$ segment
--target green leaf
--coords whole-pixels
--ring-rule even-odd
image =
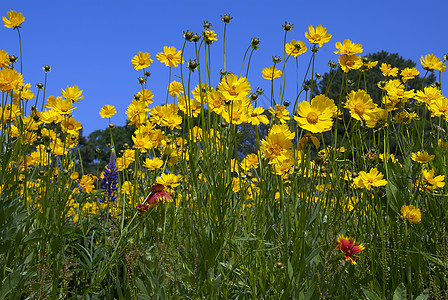
[[[429,296],[429,293],[427,289],[423,291],[415,300],[427,300]]]
[[[365,296],[366,296],[368,300],[381,300],[381,298],[374,292],[364,287],[362,287],[363,292]]]
[[[402,282],[394,291],[393,300],[402,300],[402,299],[406,300],[407,298],[407,292],[406,288]]]

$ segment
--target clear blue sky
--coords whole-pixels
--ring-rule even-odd
[[[261,70],[272,65],[272,55],[282,55],[284,32],[281,27],[287,21],[294,24],[294,30],[288,33],[287,41],[293,39],[306,41],[304,34],[308,26],[322,24],[333,37],[318,53],[316,71],[323,74],[328,71],[328,60],[337,60],[334,44],[347,38],[363,45],[365,54],[383,50],[401,55],[418,63],[419,70],[424,73],[418,61],[424,54],[434,54],[440,57],[448,51],[447,27],[448,0],[430,1],[252,1],[136,1],[61,0],[49,1],[21,0],[2,3],[1,17],[11,10],[21,11],[26,19],[21,29],[25,80],[33,85],[44,80],[43,65],[47,64],[52,67],[47,86],[47,95],[59,96],[63,87],[77,85],[83,90],[84,99],[79,102],[73,116],[84,125],[84,136],[97,129],[107,128],[108,120],[100,118],[99,111],[104,104],[114,105],[118,112],[111,120],[117,125],[124,125],[126,118],[125,111],[133,96],[140,89],[136,79],[142,74],[132,68],[131,59],[138,51],[149,52],[154,62],[149,69],[152,74],[147,85],[155,95],[154,105],[164,104],[168,79],[168,68],[156,60],[156,54],[163,51],[163,46],[174,46],[180,50],[183,42],[182,32],[188,29],[201,34],[203,20],[210,21],[219,39],[212,46],[212,64],[217,68],[212,80],[216,86],[219,77],[218,70],[222,68],[222,42],[223,24],[220,19],[220,15],[230,14],[233,19],[227,28],[226,54],[227,70],[239,73],[243,55],[252,37],[258,37],[261,41],[259,50],[254,53],[248,78],[253,88],[260,86],[268,92],[271,84],[261,77]],[[12,54],[19,55],[17,32],[2,26],[0,30],[0,48]],[[442,89],[445,95],[448,83],[447,74],[443,74]],[[305,65],[309,61],[310,51],[301,56],[301,64]],[[173,71],[173,77],[180,74],[178,67]],[[193,58],[191,52],[187,52],[186,59]],[[289,70],[295,70],[292,63]],[[291,86],[287,90],[296,90]]]

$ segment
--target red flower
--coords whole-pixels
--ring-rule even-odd
[[[338,237],[337,244],[337,248],[343,253],[345,253],[345,261],[350,261],[353,265],[357,263],[353,260],[354,254],[364,250],[366,249],[362,243],[357,245],[355,240],[348,237],[344,237],[343,235],[339,235]]]
[[[153,207],[164,202],[165,201],[172,201],[172,197],[166,192],[164,191],[165,187],[161,184],[156,184],[151,187],[151,192],[146,198],[144,202],[136,205],[136,209],[141,212],[145,212],[151,207]]]

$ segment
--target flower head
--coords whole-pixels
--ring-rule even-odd
[[[313,133],[319,133],[324,132],[330,130],[333,124],[333,119],[334,104],[332,100],[328,98],[320,97],[317,96],[311,100],[311,102],[306,101],[302,101],[299,105],[297,111],[298,116],[294,116],[294,121],[295,119],[300,127]],[[329,99],[330,101],[326,100]]]
[[[431,161],[435,158],[435,155],[428,155],[430,154],[426,151],[420,152],[422,151],[417,151],[419,152],[413,153],[411,154],[411,158],[412,160],[422,164],[425,164]]]
[[[421,63],[425,70],[432,71],[434,70],[443,71],[441,72],[445,71],[446,67],[443,61],[441,61],[441,59],[432,54],[428,54],[424,57],[422,56],[420,60]]]
[[[371,189],[371,187],[375,187],[384,186],[388,183],[387,182],[383,177],[384,175],[375,168],[372,168],[368,173],[364,171],[359,172],[359,176],[355,179],[355,185],[360,188],[364,188]]]
[[[365,250],[365,246],[362,243],[357,245],[355,240],[348,237],[344,237],[343,235],[339,235],[337,241],[337,247],[341,252],[345,254],[345,261],[350,261],[354,266],[356,263],[354,259],[355,255],[355,254]]]
[[[277,69],[273,66],[268,67],[270,68],[265,68],[262,70],[262,74],[263,78],[270,80],[276,79],[281,77],[282,73],[281,71]]]
[[[165,63],[166,66],[173,67],[177,67],[181,62],[181,55],[182,51],[180,50],[176,50],[176,48],[174,47],[170,47],[164,46],[164,52],[161,52],[156,55],[156,57],[161,63]]]
[[[12,10],[7,13],[7,17],[2,17],[3,23],[4,21],[4,26],[8,28],[14,28],[12,29],[20,28],[20,26],[25,20],[21,12],[17,13],[16,11]]]
[[[99,113],[102,118],[111,118],[114,114],[118,113],[117,112],[114,106],[108,105],[104,105],[101,109]]]
[[[302,41],[297,41],[293,39],[289,44],[285,44],[285,50],[287,54],[292,56],[296,57],[301,54],[305,53],[307,51],[307,47],[305,43]]]
[[[305,32],[305,36],[309,41],[309,42],[313,44],[317,44],[321,47],[331,39],[332,35],[327,33],[327,29],[321,25],[317,25],[316,29],[315,30],[312,24],[308,28],[308,32]]]
[[[118,188],[117,189],[118,179],[118,171],[116,165],[115,154],[113,150],[112,152],[109,161],[108,165],[105,168],[103,172],[102,184],[101,188],[106,191],[105,192],[105,196],[104,201],[108,200],[110,201],[114,201],[117,197],[116,192]]]
[[[402,205],[401,212],[402,216],[407,219],[410,223],[417,224],[421,222],[421,210],[418,208],[416,208],[412,205],[407,205],[409,206],[404,205],[403,207]]]
[[[145,53],[141,52],[137,52],[139,53],[133,57],[131,61],[134,69],[138,71],[139,70],[149,67],[152,63],[154,61],[150,58],[150,54],[146,52]]]
[[[342,44],[339,42],[338,41],[335,45],[338,50],[333,53],[343,55],[348,55],[348,56],[364,52],[361,44],[356,44],[351,41],[352,40],[347,39],[345,40],[344,40]]]

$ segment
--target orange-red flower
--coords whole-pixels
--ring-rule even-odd
[[[356,255],[355,254],[364,250],[365,250],[365,248],[363,244],[356,244],[355,240],[348,237],[344,237],[343,235],[339,235],[338,238],[337,243],[337,247],[341,252],[345,254],[345,261],[350,261],[353,265],[356,264],[355,260],[352,258]]]

